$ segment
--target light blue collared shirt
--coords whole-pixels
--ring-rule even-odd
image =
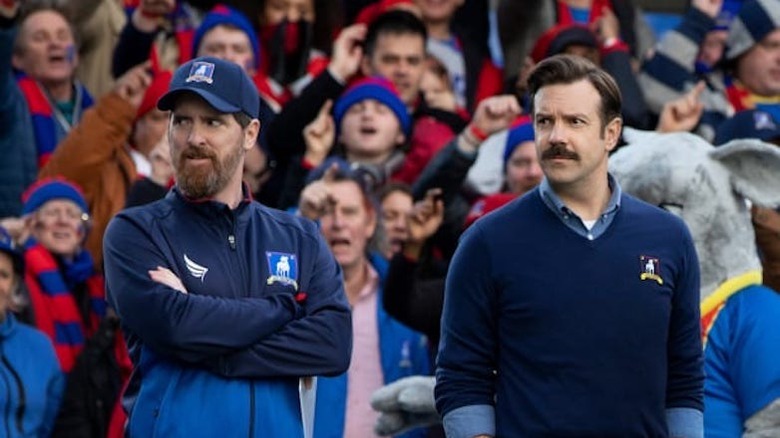
[[[568,208],[553,190],[546,178],[543,179],[539,186],[539,191],[543,201],[547,207],[555,213],[567,227],[583,237],[593,240],[601,236],[608,229],[615,217],[620,207],[622,190],[619,184],[612,175],[608,175],[608,182],[611,193],[609,201],[605,209],[590,230],[588,230],[581,218]]]

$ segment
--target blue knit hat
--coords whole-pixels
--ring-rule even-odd
[[[261,50],[258,37],[247,17],[241,12],[223,4],[216,4],[205,16],[201,24],[194,32],[192,53],[197,55],[202,38],[212,29],[220,25],[228,25],[236,27],[246,34],[252,46],[255,62],[255,67],[259,70],[261,62]]]
[[[780,0],[749,0],[744,2],[737,16],[730,25],[725,59],[730,61],[735,59],[747,51],[762,40],[765,36],[780,27]]]
[[[4,228],[0,226],[0,252],[8,254],[13,261],[14,269],[17,273],[21,273],[23,270],[23,259],[14,242],[9,232]]]
[[[521,143],[529,141],[534,141],[534,132],[533,125],[530,118],[526,117],[522,117],[515,122],[512,128],[510,128],[507,138],[503,155],[504,169],[506,169],[509,159],[514,151]]]
[[[411,120],[405,105],[399,96],[395,88],[391,82],[383,77],[374,76],[360,80],[346,90],[336,102],[333,110],[335,122],[337,129],[341,124],[341,120],[351,106],[364,100],[369,99],[377,100],[389,108],[396,116],[403,131],[408,139],[411,131]]]
[[[36,211],[44,204],[49,201],[59,199],[70,200],[79,206],[83,212],[88,213],[89,211],[86,201],[80,188],[76,185],[62,178],[49,178],[40,180],[28,188],[23,195],[22,198],[24,204],[22,214],[27,215]]]
[[[738,14],[741,7],[745,0],[724,0],[720,10],[718,14],[715,18],[714,30],[728,30],[731,24]]]

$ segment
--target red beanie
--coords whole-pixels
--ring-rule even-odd
[[[160,97],[168,91],[172,76],[172,72],[168,71],[158,71],[154,73],[152,81],[145,94],[136,114],[136,120],[140,119],[155,107]]]
[[[491,212],[503,206],[517,198],[517,195],[512,193],[498,193],[484,197],[477,201],[471,208],[465,220],[464,229],[469,227],[477,220]]]
[[[563,52],[567,46],[574,44],[597,48],[598,44],[595,34],[588,28],[582,25],[576,24],[559,24],[549,29],[538,38],[531,52],[531,57],[536,64],[546,58]]]
[[[405,5],[414,6],[414,2],[411,0],[381,0],[378,2],[372,3],[366,6],[360,11],[355,19],[355,23],[361,23],[369,25],[380,15],[388,11],[401,5]]]

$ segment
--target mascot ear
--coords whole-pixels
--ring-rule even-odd
[[[657,138],[660,134],[654,131],[649,131],[641,130],[627,126],[624,126],[622,132],[623,138],[627,144],[638,144],[650,142],[653,138]]]
[[[753,139],[737,139],[709,151],[709,155],[728,169],[731,176],[731,184],[735,191],[759,206],[773,208],[780,206],[780,155],[780,147]]]

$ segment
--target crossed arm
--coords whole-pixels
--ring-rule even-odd
[[[292,376],[336,374],[347,368],[351,351],[351,316],[344,296],[339,269],[321,241],[308,299],[303,306],[296,302],[292,294],[283,293],[259,298],[228,298],[189,294],[176,288],[172,278],[156,267],[168,264],[146,230],[123,215],[118,215],[110,224],[104,243],[106,281],[109,301],[116,309],[122,319],[123,326],[139,338],[156,353],[207,369],[222,375],[232,377]]]

